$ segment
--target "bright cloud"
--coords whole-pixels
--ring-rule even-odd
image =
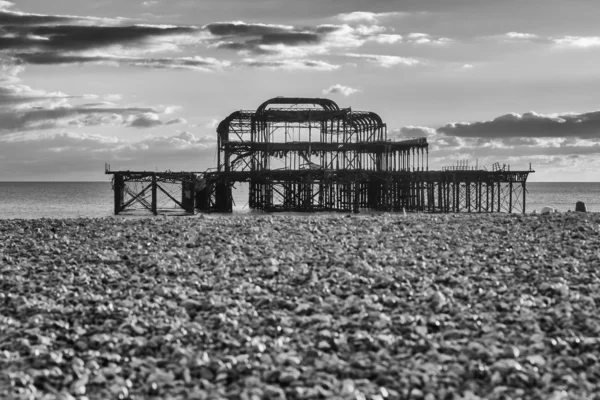
[[[411,33],[406,36],[406,42],[408,43],[420,45],[443,45],[451,43],[452,41],[451,39],[444,37],[437,37],[437,38],[425,33]]]
[[[522,39],[529,40],[538,38],[539,36],[534,34],[517,32],[509,32],[505,34],[505,37],[511,39]]]
[[[564,36],[566,37],[554,38],[552,41],[558,45],[569,47],[587,48],[594,47],[600,47],[600,36],[581,37],[577,36]]]
[[[390,68],[394,66],[400,65],[409,66],[415,66],[423,63],[417,59],[397,56],[387,55],[360,54],[358,53],[348,53],[344,55],[348,56],[347,57],[363,59],[369,62],[374,63],[384,68]]]
[[[402,17],[407,15],[407,13],[397,12],[376,13],[370,12],[358,11],[354,11],[356,12],[337,14],[336,18],[344,22],[363,22],[376,23],[380,20],[385,18],[398,17]]]
[[[359,91],[361,90],[350,87],[339,84],[335,84],[326,89],[324,89],[322,93],[326,95],[331,94],[341,94],[345,96],[349,96],[355,93],[361,92]]]
[[[260,60],[248,58],[235,65],[246,67],[250,67],[285,70],[305,70],[328,71],[333,71],[341,67],[340,66],[328,63],[324,61],[316,60]]]

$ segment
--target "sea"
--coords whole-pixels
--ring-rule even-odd
[[[56,218],[61,219],[85,217],[90,218],[109,217],[113,215],[113,194],[110,182],[0,182],[0,219],[23,219]],[[548,206],[553,208],[560,212],[574,211],[576,201],[583,201],[590,212],[600,212],[600,182],[527,182],[526,212],[540,211],[543,207]],[[233,190],[234,204],[234,213],[250,213],[247,203],[247,188],[239,187]],[[141,216],[150,214],[145,210],[135,210],[132,214]]]

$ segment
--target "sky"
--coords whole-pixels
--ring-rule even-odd
[[[535,169],[529,181],[600,181],[600,29],[597,22],[600,3],[594,0],[361,0],[52,0],[0,0],[0,181],[106,181],[105,162],[114,170],[202,171],[216,166],[216,124],[235,110],[253,110],[265,100],[278,96],[330,98],[343,107],[378,113],[387,124],[389,139],[428,137],[430,170],[450,166],[461,160],[490,169],[493,163],[509,164],[513,170]]]

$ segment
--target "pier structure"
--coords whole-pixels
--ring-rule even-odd
[[[112,176],[112,187],[114,195],[114,214],[117,215],[123,212],[141,210],[148,211],[156,215],[160,212],[183,211],[190,214],[194,214],[196,206],[195,200],[197,192],[202,189],[203,173],[187,172],[173,172],[169,171],[163,172],[135,171],[111,171],[108,163],[105,167],[105,173]]]
[[[429,170],[429,145],[426,138],[392,140],[388,138],[386,125],[376,113],[342,108],[330,99],[277,97],[264,102],[255,110],[234,111],[217,126],[217,168],[203,173],[182,173],[164,176],[159,173],[112,172],[114,187],[123,187],[121,181],[130,182],[169,179],[180,184],[183,191],[194,189],[194,194],[175,202],[189,213],[195,209],[205,212],[233,212],[232,187],[240,182],[248,185],[248,204],[251,209],[269,211],[327,211],[358,212],[362,210],[453,213],[458,212],[526,212],[526,179],[533,170],[513,171],[506,165],[495,164],[491,171],[470,167],[464,162],[436,171]],[[131,191],[128,202],[119,200],[124,189],[115,194],[115,213],[141,197],[140,192]],[[144,207],[156,212],[156,207],[142,203]]]
[[[526,181],[530,171],[476,170],[461,164],[438,171],[429,171],[428,141],[424,138],[393,141],[388,138],[386,125],[376,113],[340,108],[332,100],[315,98],[279,98],[267,100],[254,111],[236,111],[223,120],[217,127],[218,141],[218,170],[206,174],[207,188],[203,196],[207,196],[205,211],[230,212],[232,208],[229,186],[237,182],[247,182],[249,186],[249,208],[268,211],[334,211],[357,212],[361,209],[395,211],[446,212],[524,212],[526,203]]]

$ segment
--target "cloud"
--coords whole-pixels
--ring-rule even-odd
[[[120,106],[112,102],[120,100],[120,95],[99,96],[95,95],[70,95],[59,91],[51,92],[32,88],[21,83],[17,75],[20,70],[13,59],[10,63],[3,59],[0,63],[0,137],[6,137],[15,134],[36,131],[42,131],[60,128],[76,128],[105,125],[139,127],[149,127],[185,123],[185,119],[174,117],[164,122],[161,118],[161,114],[171,114],[178,109],[173,106],[149,107],[129,106]],[[99,100],[93,103],[73,105],[72,101]]]
[[[164,124],[156,113],[145,113],[137,116],[129,122],[128,126],[140,128],[149,128]]]
[[[140,24],[131,24],[129,20],[118,18],[114,19],[79,16],[36,14],[5,10],[0,10],[0,52],[4,56],[16,53],[56,53],[67,56],[84,55],[100,51],[110,52],[114,56],[131,56],[159,51],[179,51],[187,46],[202,43],[206,34],[195,26],[183,26]]]
[[[104,178],[104,162],[110,163],[113,170],[193,170],[200,171],[209,167],[216,150],[215,141],[208,137],[200,138],[190,132],[183,132],[170,136],[155,136],[138,141],[128,142],[112,137],[83,133],[62,132],[44,134],[30,135],[16,139],[0,139],[0,157],[3,167],[0,173],[0,178],[7,179],[18,170],[20,178],[53,176],[63,177],[75,172],[85,177],[95,176]],[[198,160],[205,160],[203,165]]]
[[[533,112],[521,114],[512,113],[500,116],[490,121],[455,123],[448,124],[438,129],[439,132],[449,136],[495,138],[518,137],[564,137],[587,138],[600,138],[600,110],[586,113],[572,113],[556,115],[546,115]]]
[[[332,71],[340,66],[314,58],[334,55],[359,48],[367,43],[391,44],[402,43],[425,44],[442,44],[448,42],[448,38],[436,38],[424,33],[412,33],[404,37],[388,27],[379,25],[378,21],[386,18],[399,16],[403,13],[379,13],[357,12],[339,15],[337,19],[348,23],[311,26],[296,26],[279,24],[249,23],[243,21],[213,22],[200,27],[188,26],[145,24],[132,24],[130,20],[119,18],[99,18],[82,16],[37,14],[1,9],[0,14],[0,54],[2,58],[14,60],[15,65],[50,65],[93,64],[150,68],[185,69],[206,72],[246,66],[274,69]],[[190,56],[167,56],[162,53],[191,50],[200,46],[215,49],[235,51],[242,58],[237,60],[220,60],[212,57]],[[418,62],[413,59],[391,56],[366,55],[362,58],[386,67],[401,64],[411,65]],[[0,79],[5,80],[7,74],[0,71]],[[160,57],[149,57],[150,53],[160,53]],[[151,5],[155,1],[147,1],[145,5]]]
[[[237,66],[263,68],[283,70],[305,70],[328,71],[332,71],[340,68],[340,66],[328,63],[324,61],[316,60],[260,60],[248,58],[239,63],[236,64]]]
[[[151,7],[155,6],[159,4],[159,1],[155,0],[151,0],[147,1],[144,1],[142,4],[142,6],[147,7]]]
[[[25,69],[20,61],[12,57],[4,57],[0,59],[0,84],[14,83],[19,81],[17,75]]]
[[[15,4],[9,1],[4,0],[0,0],[0,10],[3,10],[11,7]]]
[[[433,37],[432,35],[424,33],[409,33],[404,40],[408,43],[420,45],[443,45],[451,43],[453,40],[445,37]]]
[[[322,93],[326,95],[329,94],[341,94],[345,96],[349,96],[355,93],[362,92],[358,89],[357,89],[339,84],[334,84],[336,85],[332,85],[328,88],[323,90]]]
[[[391,138],[402,139],[428,137],[435,137],[437,133],[434,128],[418,126],[405,126],[397,130],[392,131],[390,135]]]
[[[0,88],[0,135],[6,135],[10,133],[46,130],[60,128],[68,128],[96,126],[103,125],[117,125],[141,128],[149,128],[162,125],[169,125],[185,123],[183,118],[173,118],[164,122],[160,116],[161,112],[154,108],[142,107],[121,107],[104,103],[86,104],[74,106],[69,104],[66,99],[77,98],[59,92],[55,93],[49,93],[33,90],[26,86],[17,86]]]
[[[113,66],[131,66],[149,68],[185,69],[207,72],[233,67],[262,67],[272,69],[330,71],[339,67],[324,61],[310,59],[309,54],[328,54],[328,49],[336,47],[357,47],[370,40],[386,43],[393,43],[402,37],[390,33],[384,28],[375,26],[354,28],[347,26],[324,26],[301,28],[285,25],[237,22],[220,22],[207,24],[203,27],[137,24],[126,24],[126,20],[105,20],[88,17],[60,16],[4,11],[0,13],[0,20],[7,23],[4,34],[0,36],[0,52],[14,61],[14,65],[49,65],[94,64]],[[203,45],[219,49],[232,49],[246,57],[238,61],[219,60],[211,57],[192,56],[184,57],[148,57],[146,53],[162,51],[180,51],[187,46]]]
[[[509,39],[522,40],[527,40],[538,39],[539,37],[538,35],[534,34],[518,32],[508,32],[503,36]]]
[[[120,45],[121,50],[131,50],[132,46],[139,51],[151,51],[153,45],[164,45],[158,48],[163,49],[165,44],[177,49],[178,43],[182,36],[190,36],[197,32],[196,28],[189,27],[146,25],[112,26],[103,25],[54,25],[25,27],[16,20],[16,26],[10,25],[5,29],[5,36],[0,39],[0,45],[3,50],[15,50],[19,51],[26,50],[30,52],[45,51],[81,51],[85,50],[115,48]]]
[[[354,12],[338,14],[336,17],[336,19],[349,23],[354,22],[363,22],[376,23],[385,18],[398,17],[402,17],[407,15],[407,13],[399,12],[392,12],[378,13],[359,11]]]
[[[400,140],[415,137],[427,137],[429,145],[430,170],[454,164],[457,159],[469,159],[474,164],[477,158],[480,165],[490,166],[493,162],[510,163],[514,169],[527,169],[530,162],[536,166],[544,166],[542,179],[555,179],[554,172],[565,173],[562,169],[568,162],[570,167],[587,163],[596,163],[600,154],[600,111],[581,113],[565,113],[544,115],[532,112],[521,114],[507,114],[490,121],[448,124],[436,129],[423,126],[407,126],[390,131],[390,138]],[[569,179],[581,180],[582,176],[573,176]],[[586,179],[594,175],[589,172]]]
[[[28,86],[15,83],[13,84],[8,84],[0,87],[0,111],[2,107],[16,107],[22,104],[30,103],[31,104],[43,102],[68,99],[69,98],[74,98],[74,96],[69,96],[61,92],[48,92],[40,90],[35,90]]]
[[[346,24],[337,25],[329,24],[312,27],[296,27],[288,25],[260,24],[246,23],[242,21],[222,22],[206,24],[202,29],[212,35],[211,47],[235,51],[243,55],[253,54],[262,56],[279,57],[304,57],[315,54],[327,54],[336,49],[358,48],[369,42],[374,42],[382,44],[392,44],[402,41],[403,36],[393,33],[393,29],[374,24],[353,26]]]
[[[170,125],[186,123],[186,120],[182,118],[176,118],[163,122],[158,114],[153,112],[149,112],[140,114],[130,120],[127,126],[139,128],[152,128],[157,126],[166,125]]]
[[[513,32],[509,32],[504,34],[491,36],[490,38],[510,43],[533,43],[549,45],[555,45],[564,48],[587,48],[600,47],[600,36],[541,36],[533,33]]]
[[[399,65],[410,66],[422,65],[423,63],[417,59],[397,56],[387,55],[360,54],[360,53],[348,53],[344,55],[352,58],[358,58],[363,59],[369,62],[374,63],[384,68],[389,68],[393,66]]]
[[[221,22],[209,23],[201,28],[216,36],[247,37],[254,37],[266,35],[275,35],[285,33],[292,33],[296,30],[293,26],[287,25],[252,23],[249,24],[242,21],[235,21],[231,22]]]
[[[231,63],[227,61],[221,61],[214,58],[205,58],[197,56],[193,57],[167,58],[122,57],[107,55],[98,55],[92,56],[63,54],[55,52],[43,52],[30,54],[26,53],[22,54],[16,54],[14,57],[26,64],[43,65],[54,65],[77,64],[89,63],[111,65],[115,66],[126,65],[150,68],[181,69],[187,69],[208,72],[222,69],[229,66]]]
[[[285,52],[288,47],[304,47],[321,43],[328,31],[311,28],[300,29],[287,25],[252,23],[246,23],[242,21],[235,21],[233,22],[219,22],[207,24],[202,29],[213,35],[213,41],[212,46],[219,49],[232,50],[243,54],[268,55],[277,55]],[[308,54],[304,50],[303,55]]]
[[[563,36],[565,37],[556,38],[552,39],[554,43],[560,46],[581,48],[600,47],[600,36],[590,36],[586,37],[574,36]]]

